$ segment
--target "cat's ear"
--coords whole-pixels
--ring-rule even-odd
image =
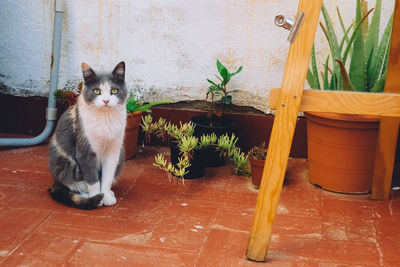
[[[97,81],[97,77],[95,73],[89,65],[84,62],[81,65],[82,69],[83,77],[86,83],[96,82]]]
[[[116,78],[118,80],[123,82],[125,78],[125,63],[126,62],[122,61],[121,62],[117,64],[112,73],[115,79]]]

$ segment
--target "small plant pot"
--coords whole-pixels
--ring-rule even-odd
[[[138,145],[138,141],[139,127],[141,120],[142,114],[142,110],[137,112],[127,114],[127,119],[125,131],[124,144],[125,156],[125,160],[127,160],[131,158],[136,154]]]
[[[253,185],[258,188],[260,186],[262,178],[263,171],[265,163],[265,160],[261,160],[250,158],[249,158],[251,166],[251,180]]]
[[[191,160],[191,164],[192,165],[187,168],[188,173],[184,176],[184,179],[195,179],[203,177],[205,172],[204,157],[204,149],[200,149],[202,150],[194,150],[193,156]],[[178,164],[179,160],[178,158],[181,156],[180,151],[176,142],[177,141],[171,141],[169,142],[171,158],[171,163],[175,166]]]
[[[196,125],[195,127],[194,136],[199,137],[205,134],[210,134],[215,133],[219,137],[222,135],[226,134],[230,135],[235,132],[236,128],[236,122],[232,119],[228,117],[223,116],[221,117],[217,117],[209,118],[205,115],[198,115],[200,116],[195,116],[191,118],[191,122],[192,122]],[[205,166],[209,167],[213,167],[222,166],[226,164],[225,158],[221,157],[218,152],[211,148],[204,151],[205,155],[204,162]]]

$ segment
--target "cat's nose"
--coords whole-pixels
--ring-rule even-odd
[[[103,102],[107,105],[108,104],[110,100],[103,100]]]

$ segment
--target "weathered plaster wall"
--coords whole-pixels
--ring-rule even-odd
[[[250,105],[267,112],[267,99],[269,89],[280,86],[289,44],[286,40],[288,32],[276,27],[273,22],[275,15],[282,13],[293,17],[297,8],[297,1],[289,0],[204,0],[200,1],[168,0],[143,0],[129,1],[84,0],[80,1],[65,1],[65,22],[63,28],[62,52],[59,88],[74,88],[81,79],[80,63],[84,61],[96,69],[106,70],[111,69],[122,59],[127,63],[127,85],[139,98],[149,101],[160,99],[183,100],[204,99],[207,86],[206,78],[213,78],[216,71],[215,60],[219,59],[232,70],[243,64],[243,71],[231,81],[230,88],[243,90],[234,96],[234,104]],[[0,86],[1,91],[16,95],[32,95],[45,96],[48,91],[52,36],[53,0],[0,0],[0,81],[4,86]],[[355,1],[342,0],[324,1],[336,20],[336,5],[340,6],[346,24],[350,23],[354,15]],[[316,37],[317,53],[323,61],[329,50],[322,34],[319,29]],[[388,18],[393,9],[394,0],[383,1],[383,16]],[[374,6],[375,1],[369,1],[370,8]]]

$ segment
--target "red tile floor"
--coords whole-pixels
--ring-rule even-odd
[[[223,266],[258,266],[262,265],[283,266],[400,266],[400,193],[394,190],[392,201],[370,201],[368,195],[354,196],[331,193],[318,189],[307,182],[307,159],[290,159],[287,173],[273,230],[272,240],[268,255],[268,262],[263,264],[247,261],[245,253],[258,192],[251,186],[249,179],[232,175],[229,166],[207,169],[205,178],[185,181],[185,185],[170,182],[164,173],[152,166],[151,162],[156,152],[168,153],[165,148],[145,148],[132,160],[127,161],[119,182],[114,188],[118,203],[114,206],[91,211],[76,210],[56,203],[49,197],[46,190],[52,185],[52,179],[47,168],[48,153],[46,144],[38,147],[0,150],[0,265],[5,266]]]

